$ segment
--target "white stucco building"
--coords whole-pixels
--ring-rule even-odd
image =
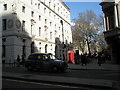
[[[37,52],[46,53],[51,53],[55,54],[58,58],[62,58],[60,59],[66,58],[66,52],[71,49],[72,37],[70,21],[70,11],[68,7],[60,0],[1,0],[2,2],[2,4],[0,4],[0,8],[3,7],[3,13],[0,12],[0,14],[2,14],[2,32],[3,30],[2,37],[2,50],[3,50],[2,54],[2,58],[5,58],[5,60],[10,62],[14,61],[17,57],[17,55],[24,55],[26,59],[31,53]]]
[[[2,14],[0,14],[0,64],[2,63]],[[2,7],[1,7],[0,12],[2,12]],[[1,3],[0,6],[1,6],[2,2],[0,2]],[[1,66],[2,65],[0,65],[0,66]]]

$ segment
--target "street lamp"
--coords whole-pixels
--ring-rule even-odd
[[[65,59],[64,52],[64,36],[63,25],[63,21],[61,19],[60,22],[62,26],[62,49],[63,61]]]

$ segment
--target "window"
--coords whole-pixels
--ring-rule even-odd
[[[40,9],[40,2],[38,5],[38,9]]]
[[[33,41],[31,44],[31,53],[34,53],[35,51],[34,45],[35,45]]]
[[[60,32],[60,28],[59,26],[59,30]]]
[[[46,43],[45,48],[45,53],[47,53],[47,47],[48,45]]]
[[[56,23],[55,25],[55,30],[56,28]]]
[[[6,30],[6,23],[7,25],[6,21],[8,20],[4,19],[3,20],[3,30]]]
[[[31,0],[31,4],[33,4],[33,0]]]
[[[49,8],[51,4],[51,3],[50,1],[49,4]]]
[[[22,12],[26,13],[25,12],[25,6],[22,6]]]
[[[50,26],[52,26],[52,22],[50,22]]]
[[[31,33],[32,35],[33,26],[32,24],[31,27]]]
[[[57,35],[57,31],[55,29],[55,37]]]
[[[52,32],[50,32],[50,39],[52,39]]]
[[[24,57],[26,54],[26,48],[24,44],[22,48],[23,48],[22,51]]]
[[[55,10],[55,4],[54,6],[54,12]]]
[[[49,13],[49,16],[51,16],[51,10]]]
[[[54,20],[56,16],[54,14]]]
[[[46,8],[44,8],[44,13],[46,13]]]
[[[23,19],[22,24],[22,29],[24,32],[25,28],[25,21]]]
[[[34,17],[34,13],[35,12],[31,11],[31,17]]]
[[[59,11],[59,6],[58,8],[58,13]]]
[[[59,37],[60,39],[60,34]]]
[[[4,4],[4,10],[7,10],[7,4]]]
[[[6,46],[4,45],[2,45],[2,57],[4,58],[6,55]]]
[[[39,36],[41,36],[41,27],[39,27]]]
[[[41,20],[41,16],[39,14],[39,22]]]
[[[2,48],[2,57],[4,58],[6,55],[6,46],[3,44],[6,42],[6,38],[3,38],[2,41],[2,45],[3,43]]]
[[[41,48],[40,46],[39,51],[41,54]]]
[[[45,24],[47,24],[47,19],[45,19]]]

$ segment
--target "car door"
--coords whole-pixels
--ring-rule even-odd
[[[42,55],[38,54],[40,55],[37,55],[36,63],[36,67],[40,69],[42,69],[43,62],[42,61]]]
[[[50,62],[50,59],[48,55],[43,55],[43,68],[46,70],[50,69],[50,64],[51,66]]]

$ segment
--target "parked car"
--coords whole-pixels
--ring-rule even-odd
[[[49,53],[34,53],[32,54],[31,54],[25,62],[25,66],[28,70],[32,70],[36,69],[41,70],[51,70],[63,72],[68,68],[68,64],[64,61],[63,60],[59,60],[56,58],[55,57],[53,54]]]

